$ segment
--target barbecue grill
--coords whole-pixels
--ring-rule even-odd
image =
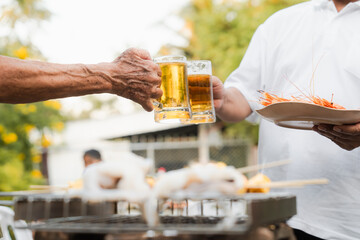
[[[213,239],[222,236],[221,239],[249,239],[249,235],[261,227],[271,230],[276,240],[285,221],[296,214],[296,197],[286,193],[256,193],[237,196],[210,195],[192,196],[173,196],[169,199],[159,199],[155,207],[158,218],[158,224],[150,227],[145,220],[141,204],[133,203],[123,200],[114,202],[114,201],[91,202],[77,197],[72,197],[65,193],[45,193],[47,194],[16,195],[13,200],[15,215],[15,219],[21,219],[28,222],[27,228],[43,233],[66,233],[70,236],[76,233],[97,234],[102,234],[100,239],[132,239],[154,239]],[[21,228],[25,226],[15,226]],[[15,194],[7,194],[13,196]]]

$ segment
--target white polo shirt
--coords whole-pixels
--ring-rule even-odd
[[[257,102],[259,95],[256,90],[262,90],[286,96],[301,94],[292,83],[302,90],[308,93],[313,90],[316,95],[330,100],[333,92],[334,96],[333,101],[349,109],[360,109],[360,2],[350,3],[340,12],[337,11],[333,2],[326,0],[312,0],[277,12],[258,28],[240,65],[229,77],[225,83],[225,88],[234,87],[241,91],[248,100],[253,112],[249,119],[255,120],[260,118],[253,111],[262,107]],[[331,182],[327,185],[310,186],[299,189],[291,189],[285,190],[297,195],[298,214],[289,221],[290,226],[324,239],[360,239],[360,148],[350,151],[343,150],[331,141],[313,131],[288,129],[280,127],[261,118],[260,123],[259,156],[260,162],[269,162],[284,159],[291,159],[292,163],[286,166],[269,169],[264,171],[273,181],[320,178],[328,178]],[[314,71],[314,89],[309,85]]]

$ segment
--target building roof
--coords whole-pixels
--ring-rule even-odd
[[[184,129],[190,125],[154,123],[154,113],[142,111],[129,115],[116,115],[103,119],[91,119],[68,122],[65,130],[63,133],[63,142],[69,144],[73,144],[87,142],[91,142],[108,139],[115,139],[135,135],[139,135],[148,133],[180,128],[184,128]]]

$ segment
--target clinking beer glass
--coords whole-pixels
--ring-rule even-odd
[[[211,123],[216,121],[216,116],[213,101],[213,93],[211,77],[212,73],[211,61],[205,60],[195,60],[187,62],[188,82],[190,102],[192,113],[192,118],[184,120],[183,123]]]
[[[154,113],[155,122],[164,123],[180,123],[187,120],[190,120],[192,115],[190,106],[189,101],[189,93],[187,81],[187,74],[186,57],[182,56],[164,56],[153,59],[159,65],[162,72],[161,88],[163,92],[163,94],[161,98],[154,101],[155,108]]]

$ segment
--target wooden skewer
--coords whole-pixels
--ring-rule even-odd
[[[68,186],[60,186],[44,185],[30,185],[30,189],[35,189],[50,190],[65,190],[69,188]]]
[[[244,167],[236,169],[241,173],[246,173],[260,170],[262,169],[274,167],[283,165],[288,164],[292,161],[288,159],[284,160],[278,161],[262,164],[260,164],[249,166]]]
[[[18,191],[6,192],[4,196],[17,196],[33,194],[38,194],[51,193],[51,190],[47,189],[42,189],[44,190],[24,190]],[[1,193],[0,196],[2,195]]]
[[[283,181],[273,182],[261,184],[250,184],[246,185],[246,188],[283,188],[302,187],[306,185],[311,185],[326,184],[330,181],[327,179],[323,178],[321,179],[317,179],[301,180]]]

